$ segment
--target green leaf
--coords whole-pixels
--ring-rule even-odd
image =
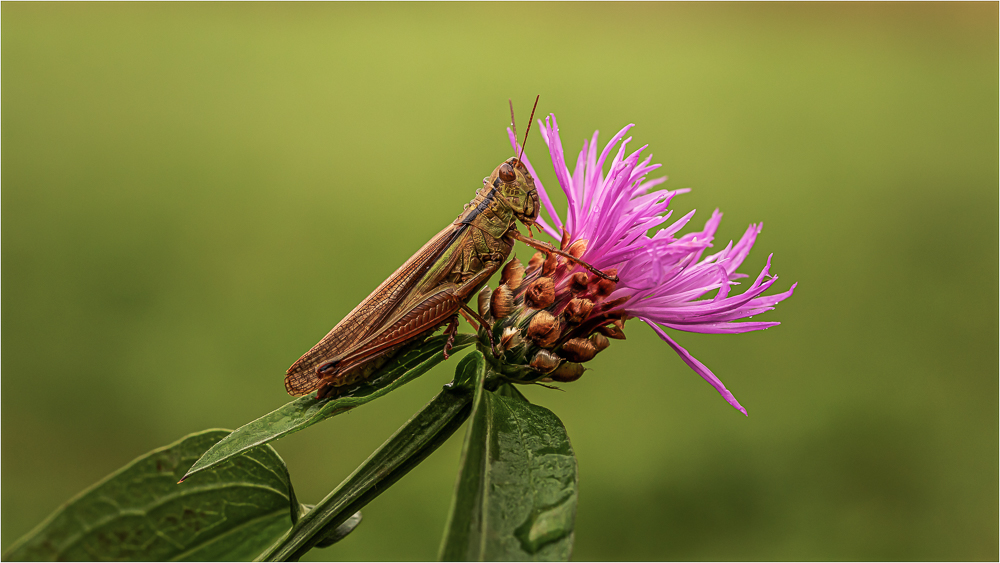
[[[434,451],[456,431],[470,414],[473,392],[469,386],[455,384],[448,386],[407,422],[331,493],[312,509],[304,514],[289,533],[257,558],[263,561],[283,561],[296,560],[323,541],[327,531],[340,525],[406,474]],[[477,370],[483,372],[484,360],[478,351],[473,351],[459,364],[455,380],[462,381]]]
[[[512,384],[502,384],[496,391],[497,394],[501,396],[519,400],[525,402],[529,402],[527,398]]]
[[[520,393],[504,385],[496,392],[482,391],[482,399],[476,401],[464,448],[456,490],[440,552],[441,560],[476,561],[522,560],[543,561],[568,561],[572,547],[577,495],[576,461],[567,434],[560,420],[549,410],[527,402]]]
[[[227,434],[229,430],[208,430],[185,437],[177,442],[144,455],[78,495],[57,510],[4,554],[3,560],[121,560],[125,561],[166,560],[246,560],[252,558],[288,531],[299,508],[293,492],[286,466],[276,452],[268,446],[253,449],[223,465],[219,465],[190,482],[178,484],[178,479],[192,462]]]
[[[485,376],[485,356],[477,350],[468,355],[458,364],[453,384],[470,391],[478,389],[482,387]]]
[[[439,335],[401,352],[362,385],[347,396],[318,400],[311,394],[292,401],[270,413],[241,427],[227,436],[202,456],[185,474],[184,479],[245,451],[250,448],[261,445],[295,432],[369,402],[390,392],[417,378],[445,359],[442,353],[446,336]],[[455,340],[453,351],[457,351],[475,342],[475,336],[458,334]]]

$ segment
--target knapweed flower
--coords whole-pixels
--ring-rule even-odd
[[[566,164],[554,114],[539,123],[559,183],[569,203],[564,221],[555,209],[526,154],[522,159],[533,177],[544,211],[536,225],[560,242],[560,249],[619,279],[617,283],[595,275],[576,262],[552,253],[537,253],[525,269],[516,259],[504,267],[500,286],[491,293],[486,289],[480,298],[480,310],[498,321],[494,326],[509,377],[533,381],[571,381],[580,377],[585,369],[582,364],[607,347],[610,339],[624,339],[624,323],[633,317],[649,325],[689,367],[711,384],[732,406],[746,415],[746,411],[715,375],[674,340],[664,329],[704,333],[737,333],[766,329],[779,322],[735,322],[770,310],[793,293],[795,285],[781,294],[763,295],[778,279],[770,274],[771,256],[757,278],[740,294],[733,290],[746,275],[737,273],[761,230],[761,224],[751,225],[738,242],[707,256],[722,216],[717,209],[700,231],[678,234],[694,216],[694,210],[659,230],[652,230],[668,222],[672,213],[668,208],[674,196],[689,190],[654,190],[667,178],[646,179],[647,174],[661,166],[640,157],[646,146],[627,154],[629,124],[616,134],[598,155],[598,133],[584,143],[572,173]],[[521,150],[511,130],[507,131],[516,153]]]

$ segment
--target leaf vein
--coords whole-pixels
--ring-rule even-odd
[[[170,496],[140,508],[121,509],[115,514],[106,517],[94,523],[80,532],[69,537],[66,542],[57,551],[58,555],[64,553],[81,541],[90,533],[111,523],[124,516],[130,516],[147,517],[151,511],[165,504],[187,496],[195,495],[202,492],[235,487],[244,487],[258,489],[275,493],[287,500],[288,495],[270,487],[246,482],[238,482],[219,485],[206,486],[195,488]],[[75,512],[73,517],[80,518]]]
[[[268,519],[285,512],[285,508],[273,512],[267,513],[246,521],[222,533],[212,537],[171,558],[170,561],[178,561],[197,551],[222,539],[229,535],[255,524],[261,520]]]

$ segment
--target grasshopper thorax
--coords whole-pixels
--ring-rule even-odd
[[[510,206],[516,218],[529,227],[535,224],[539,211],[539,200],[533,178],[524,164],[515,157],[511,157],[497,167],[486,181],[502,195],[502,200]]]

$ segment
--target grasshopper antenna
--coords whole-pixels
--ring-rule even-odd
[[[523,154],[525,146],[532,123],[535,110],[540,97],[540,95],[536,95],[536,99],[529,119],[528,125],[525,132],[524,140],[522,143],[520,154],[518,156],[518,162],[521,163],[521,158]],[[512,111],[512,118],[513,116],[513,109]],[[515,133],[515,140],[516,138],[516,131]]]
[[[509,101],[511,117],[511,125],[514,136],[516,141],[517,136],[517,132],[516,127],[514,110],[513,109],[512,101],[509,97],[508,101]]]

